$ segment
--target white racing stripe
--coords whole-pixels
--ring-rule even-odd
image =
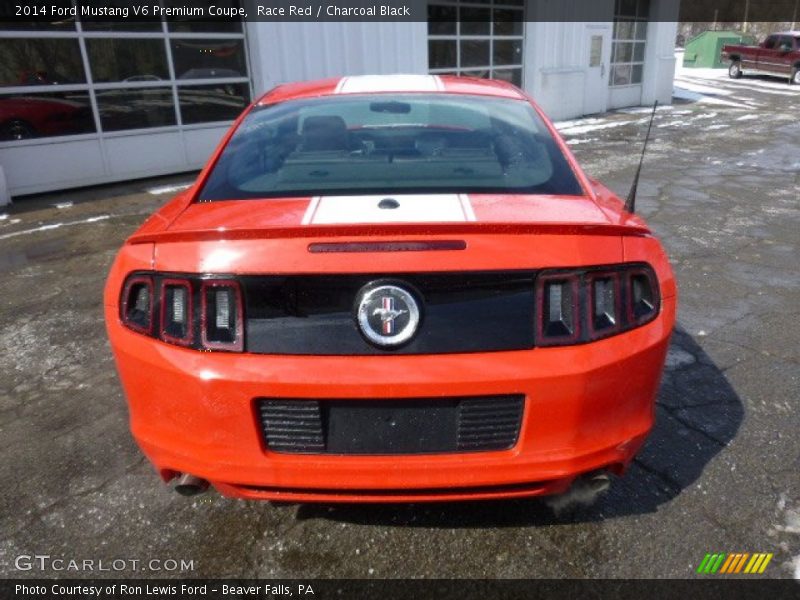
[[[474,212],[469,197],[465,194],[459,194],[459,200],[461,204],[465,217],[467,221],[476,221],[475,213]]]
[[[333,224],[457,222],[476,221],[475,215],[468,196],[464,194],[423,194],[419,195],[397,195],[329,196],[312,198],[302,220],[302,225]],[[395,208],[383,208],[379,206],[383,200],[393,200],[399,205]]]
[[[443,91],[443,85],[439,77],[434,75],[400,74],[393,75],[369,75],[345,77],[339,81],[334,91],[335,94],[348,94],[382,92],[436,92]]]
[[[318,196],[312,198],[305,213],[301,222],[304,225],[308,225],[312,223],[315,214],[321,198]]]

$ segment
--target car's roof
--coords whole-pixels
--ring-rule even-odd
[[[285,101],[306,98],[347,94],[412,93],[442,93],[476,95],[521,99],[525,98],[522,92],[511,84],[504,81],[442,75],[395,74],[397,75],[365,75],[300,82],[279,85],[260,98],[257,104],[272,104]]]
[[[788,31],[776,32],[769,35],[774,36],[784,35],[787,36],[800,36],[800,30],[795,30],[793,31]]]

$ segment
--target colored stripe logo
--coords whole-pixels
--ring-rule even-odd
[[[695,571],[699,574],[762,574],[773,557],[773,553],[707,553]]]

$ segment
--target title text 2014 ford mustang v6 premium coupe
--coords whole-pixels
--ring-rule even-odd
[[[150,217],[122,248],[108,278],[105,297],[107,327],[129,407],[133,436],[165,481],[178,478],[178,490],[188,494],[209,486],[234,497],[292,501],[423,501],[531,496],[564,492],[579,477],[625,470],[653,425],[655,397],[675,316],[676,284],[665,254],[645,223],[606,188],[583,173],[550,122],[521,90],[502,82],[448,76],[359,76],[276,87],[253,105],[239,118],[193,186]]]

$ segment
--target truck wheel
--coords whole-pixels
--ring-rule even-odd
[[[742,77],[742,73],[741,64],[739,61],[732,61],[728,69],[729,77],[733,79],[738,79]]]
[[[800,85],[800,67],[794,67],[792,71],[792,74],[789,80],[789,84],[792,85]]]

